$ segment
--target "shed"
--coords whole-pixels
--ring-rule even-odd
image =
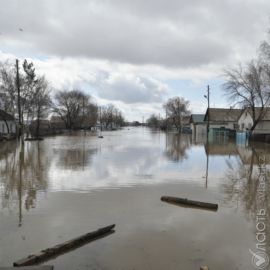
[[[3,135],[12,134],[12,135],[16,134],[16,123],[15,119],[12,115],[8,113],[3,110],[0,110],[0,133],[3,137]]]

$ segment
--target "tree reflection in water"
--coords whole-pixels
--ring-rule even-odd
[[[55,149],[54,151],[54,155],[58,156],[57,165],[59,167],[65,169],[79,170],[83,170],[91,164],[92,158],[98,151],[98,149],[96,148],[89,149],[81,148],[76,148],[74,149]]]
[[[15,142],[9,142],[1,143],[0,168],[0,176],[1,194],[0,196],[2,208],[6,208],[10,210],[14,208],[19,208],[19,218],[21,221],[22,209],[22,204],[28,210],[36,207],[36,201],[37,191],[46,191],[48,183],[47,182],[47,174],[48,170],[46,169],[49,165],[50,161],[44,153],[45,149],[43,142],[28,142],[23,143],[13,141]]]
[[[167,133],[166,136],[166,145],[165,154],[168,158],[170,160],[174,162],[180,162],[188,158],[187,151],[190,148],[191,144],[191,136],[187,134],[183,134]]]
[[[270,241],[270,231],[269,227],[270,221],[269,217],[270,213],[269,197],[270,191],[269,179],[270,173],[270,154],[269,147],[259,147],[254,145],[249,147],[239,147],[237,148],[239,156],[235,160],[228,159],[226,160],[227,168],[225,176],[227,181],[223,186],[224,192],[226,195],[225,201],[230,202],[237,203],[237,209],[241,208],[244,212],[248,220],[254,221],[255,225],[255,231],[256,233],[257,216],[260,210],[264,209],[266,213],[265,219],[266,229],[266,244],[269,255]],[[260,182],[262,179],[262,173],[264,173],[266,185],[262,193],[261,191]],[[264,163],[265,172],[259,170],[263,163]],[[265,162],[261,161],[265,158]]]

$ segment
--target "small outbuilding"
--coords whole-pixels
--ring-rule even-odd
[[[3,110],[0,110],[0,136],[3,137],[9,135],[15,136],[17,131],[15,118],[11,115]]]
[[[194,136],[195,137],[202,135],[206,135],[206,122],[204,120],[205,115],[203,114],[192,114],[190,117],[190,125],[192,132],[192,133]]]

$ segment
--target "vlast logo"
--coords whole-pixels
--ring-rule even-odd
[[[266,269],[267,265],[268,267],[269,262],[269,258],[267,254],[263,252],[258,252],[256,253],[252,252],[249,248],[250,253],[253,255],[252,260],[252,262],[253,266],[257,268],[258,269]]]
[[[267,213],[265,209],[266,209],[266,189],[267,185],[266,176],[266,161],[264,156],[259,156],[258,175],[259,184],[257,188],[257,200],[258,208],[256,218],[256,238],[257,242],[256,247],[258,251],[254,252],[249,249],[250,253],[253,255],[252,259],[252,263],[255,268],[260,269],[266,269],[269,264],[269,258],[266,252],[266,240],[267,236],[266,231],[266,217]]]

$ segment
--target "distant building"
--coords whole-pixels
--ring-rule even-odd
[[[194,138],[201,136],[205,136],[207,131],[206,126],[206,122],[204,121],[205,115],[203,114],[192,114],[190,117],[190,127],[192,131]]]
[[[17,130],[16,129],[16,122],[13,116],[9,114],[2,110],[0,110],[0,132],[1,136],[9,134],[14,135],[15,135]]]

